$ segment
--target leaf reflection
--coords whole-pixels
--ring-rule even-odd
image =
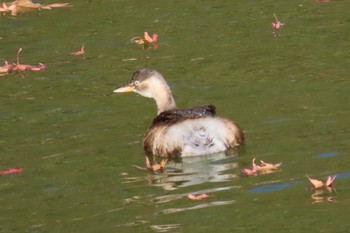
[[[311,196],[311,197],[313,200],[312,204],[322,203],[325,202],[332,202],[337,198],[333,195],[334,191],[335,190],[329,191],[328,189],[327,193],[325,190],[315,190],[315,191]]]

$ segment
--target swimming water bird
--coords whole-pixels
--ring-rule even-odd
[[[211,105],[184,109],[178,109],[169,86],[161,74],[154,69],[145,68],[135,71],[129,85],[118,88],[112,92],[116,93],[129,92],[134,92],[149,98],[153,98],[156,102],[158,113],[153,122],[144,136],[144,149],[146,153],[146,157],[153,155],[164,157],[195,156],[222,152],[240,145],[244,143],[244,135],[238,124],[228,119],[221,117],[215,115],[215,107]]]

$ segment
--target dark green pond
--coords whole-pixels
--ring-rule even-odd
[[[17,49],[23,48],[20,60],[23,64],[44,63],[48,69],[43,72],[16,72],[0,77],[0,170],[11,168],[24,168],[23,173],[0,176],[0,232],[40,233],[53,232],[306,232],[349,233],[350,179],[350,128],[349,98],[350,88],[350,1],[338,0],[322,3],[313,0],[209,1],[202,0],[174,1],[113,1],[97,0],[93,1],[71,1],[74,7],[30,12],[16,17],[0,16],[0,58],[15,62]],[[134,94],[111,94],[114,88],[128,83],[133,72],[140,67],[152,67],[163,73],[171,87],[179,108],[213,103],[217,108],[218,114],[236,120],[244,130],[248,143],[235,155],[210,155],[199,158],[185,159],[180,163],[170,162],[167,172],[152,175],[134,166],[144,166],[142,138],[156,113],[156,107],[153,101]],[[279,172],[256,176],[242,176],[241,169],[250,167],[253,157],[273,163],[283,162]],[[159,34],[159,49],[147,50],[128,41],[135,36],[142,36],[144,31]],[[312,190],[306,175],[324,181],[329,175],[337,175],[334,192]],[[272,35],[273,12],[285,25],[279,30],[279,38]],[[207,193],[209,197],[199,201],[191,201],[184,196],[189,193]],[[85,44],[85,60],[69,54],[79,49]]]

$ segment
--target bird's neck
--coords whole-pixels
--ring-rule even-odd
[[[151,77],[148,81],[152,84],[152,88],[146,88],[149,90],[146,92],[141,92],[142,95],[148,97],[152,98],[156,101],[157,107],[158,115],[162,112],[169,110],[176,109],[177,107],[170,88],[162,76],[161,77],[160,73],[158,77]]]
[[[158,114],[165,111],[175,109],[177,108],[176,105],[175,101],[170,90],[171,89],[169,89],[157,93],[154,97],[155,101],[156,101]]]

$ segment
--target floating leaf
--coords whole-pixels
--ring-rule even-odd
[[[47,9],[51,10],[53,8],[64,7],[68,7],[73,6],[68,3],[55,3],[47,5],[38,3],[34,3],[30,0],[16,0],[12,2],[3,2],[0,8],[0,12],[11,12],[11,16],[16,16],[20,13],[32,10],[43,9]]]
[[[2,170],[0,171],[0,175],[16,174],[19,173],[23,172],[24,169],[22,168],[17,169],[15,168],[10,168],[6,170]]]
[[[326,183],[326,187],[331,187],[332,186],[334,181],[336,177],[337,176],[330,177],[332,176],[328,176]]]
[[[83,45],[80,50],[73,52],[71,52],[71,55],[76,56],[84,55],[85,54],[84,45]]]
[[[161,164],[156,164],[152,165],[152,170],[155,171],[163,170],[165,167],[168,161],[167,159],[163,159],[160,163]]]
[[[157,49],[158,47],[158,34],[153,33],[152,37],[151,37],[148,32],[144,32],[144,36],[142,37],[132,37],[134,38],[130,39],[130,42],[141,45],[143,45],[143,49],[150,49],[153,45],[153,49]]]
[[[4,75],[8,73],[8,72],[15,71],[28,71],[26,70],[33,71],[43,71],[47,68],[46,67],[43,63],[38,63],[38,65],[32,65],[24,64],[20,64],[19,57],[20,53],[22,50],[22,48],[20,48],[17,53],[16,59],[16,63],[9,64],[6,60],[4,66],[0,66],[0,76],[1,74]]]
[[[281,27],[285,25],[285,23],[280,22],[277,17],[275,13],[273,15],[275,20],[276,21],[272,22],[272,26],[274,31],[273,32],[274,37],[277,37],[278,35],[278,31]]]
[[[308,175],[307,177],[314,187],[315,189],[319,189],[325,187],[327,188],[332,187],[334,181],[336,177],[337,176],[328,176],[327,181],[325,183],[322,181],[316,179],[310,178]]]
[[[282,164],[282,163],[273,164],[269,163],[267,163],[261,160],[261,165],[259,166],[257,166],[257,170],[263,173],[269,173],[273,171],[274,170],[275,170],[279,169]]]
[[[307,177],[314,187],[316,189],[322,188],[324,185],[325,184],[321,181],[316,179],[313,179],[309,177]]]
[[[147,42],[152,43],[157,43],[158,34],[157,36],[157,34],[153,34],[151,38],[148,32],[144,32],[144,38]]]
[[[254,175],[271,173],[272,172],[279,169],[282,164],[283,163],[279,163],[275,164],[265,162],[261,160],[261,164],[259,165],[258,166],[255,162],[255,157],[252,161],[252,167],[251,169],[247,168],[242,169],[242,173],[249,176]]]
[[[201,200],[206,198],[210,196],[209,195],[205,193],[204,193],[197,195],[197,196],[193,194],[187,194],[186,197],[191,200]]]

